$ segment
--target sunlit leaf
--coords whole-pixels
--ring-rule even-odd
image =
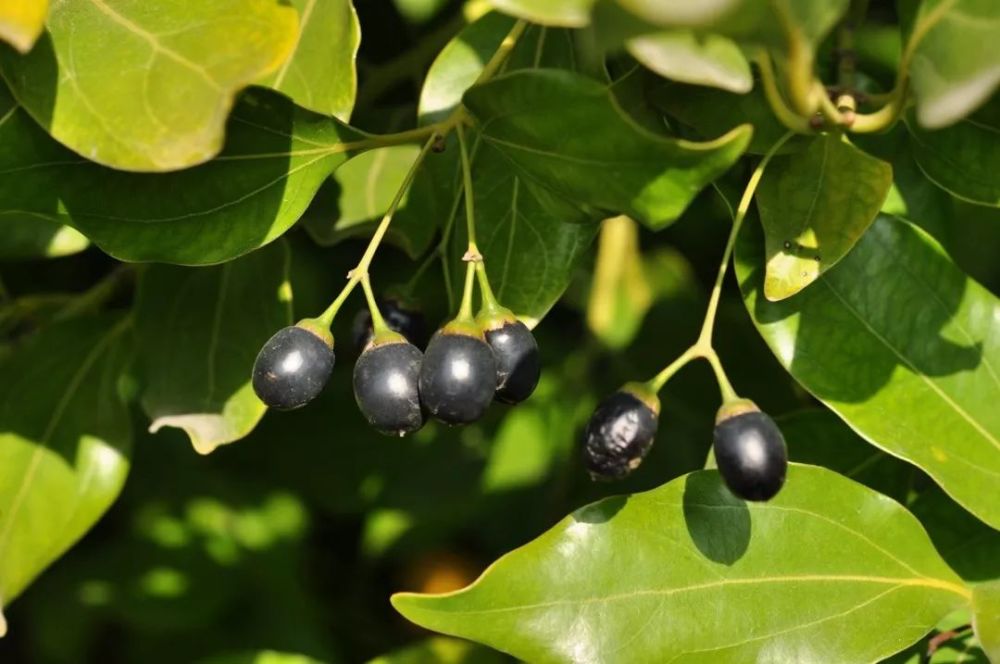
[[[20,53],[25,53],[31,49],[43,29],[48,8],[48,0],[6,0],[0,8],[0,38],[14,46]]]

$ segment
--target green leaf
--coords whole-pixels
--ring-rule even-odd
[[[916,99],[916,116],[921,126],[933,129],[950,125],[967,115],[989,99],[1000,83],[1000,51],[995,46],[1000,37],[1000,7],[992,0],[922,0],[905,49],[911,54],[909,73]]]
[[[788,446],[789,460],[825,467],[863,484],[876,491],[901,502],[906,500],[913,470],[911,466],[903,463],[868,444],[833,413],[828,410],[816,408],[799,411],[776,418]],[[983,527],[981,523],[962,512],[967,518]],[[944,550],[931,534],[939,551]],[[944,558],[954,567],[949,557]]]
[[[931,131],[920,127],[911,114],[905,122],[911,134],[913,154],[920,168],[931,181],[960,199],[979,204],[1000,207],[1000,99],[996,99],[971,116],[962,119],[948,128]]]
[[[195,268],[153,265],[141,277],[135,312],[143,382],[142,405],[152,421],[150,429],[153,433],[165,426],[184,429],[198,453],[207,454],[219,446],[247,436],[267,410],[251,389],[251,371],[256,354],[275,331],[292,323],[291,288],[288,282],[289,250],[283,241],[222,266]]]
[[[0,213],[0,260],[60,257],[80,252],[90,246],[87,238],[74,229],[42,218],[25,215]]]
[[[201,660],[198,664],[324,664],[323,661],[304,655],[288,653],[271,650],[261,650],[261,651],[215,656]]]
[[[991,661],[1000,661],[1000,581],[994,581],[990,583],[979,584],[973,587],[973,623],[976,635],[984,651]]]
[[[875,219],[892,185],[892,169],[890,165],[865,153],[833,134],[827,134],[814,140],[806,150],[787,156],[775,158],[763,176],[756,199],[765,236],[766,270],[763,295],[773,301],[782,300],[799,292],[840,261],[851,249]]]
[[[325,192],[314,201],[315,211],[308,212],[304,218],[306,230],[317,243],[324,246],[336,244],[346,238],[369,235],[373,227],[387,210],[421,149],[413,145],[399,145],[372,149],[350,159],[333,174],[333,188],[328,197],[337,199],[325,202],[318,200]],[[417,212],[418,200],[411,201],[409,191],[404,196],[387,234],[387,239],[403,249],[412,257],[418,257],[426,250],[433,238],[440,220]],[[418,189],[418,199],[422,190]]]
[[[556,70],[533,70],[507,74],[466,92],[465,103],[478,122],[483,140],[503,154],[531,180],[568,199],[613,213],[623,213],[658,230],[674,221],[702,188],[730,167],[745,150],[753,130],[746,124],[711,142],[699,143],[657,135],[639,126],[619,109],[609,87],[577,74]]]
[[[951,567],[966,581],[982,582],[1000,578],[1000,531],[993,529],[972,516],[957,505],[938,487],[932,485],[921,491],[917,497],[909,503],[909,508],[924,525],[936,547]]]
[[[105,317],[75,320],[46,328],[5,359],[2,369],[6,378],[0,386],[0,421],[4,422],[0,445],[0,606],[9,605],[42,570],[70,547],[98,520],[119,494],[128,471],[132,436],[129,415],[118,391],[118,383],[132,355],[128,319]],[[7,629],[0,614],[0,635]]]
[[[194,4],[180,0],[124,5],[97,0],[67,0],[54,4],[48,16],[46,34],[26,56],[0,52],[0,73],[25,109],[60,142],[87,159],[116,168],[137,171],[169,171],[211,160],[221,150],[226,119],[237,91],[279,67],[291,50],[297,33],[295,11],[272,0],[222,0]]]
[[[360,25],[351,0],[290,0],[299,13],[299,33],[292,52],[277,71],[259,82],[289,96],[297,105],[348,122],[354,105],[357,88],[355,60],[361,37]]]
[[[537,0],[489,0],[490,4],[500,11],[537,24],[564,27],[582,27],[588,24],[590,19],[590,9],[596,0],[545,0],[541,2]]]
[[[719,88],[738,93],[748,93],[754,84],[749,64],[738,46],[731,40],[723,36],[711,34],[700,35],[690,30],[673,30],[636,37],[628,41],[627,46],[630,53],[642,64],[664,77],[683,82]]]
[[[71,225],[112,256],[127,261],[152,261],[187,264],[209,264],[229,260],[270,242],[287,230],[302,214],[323,181],[348,158],[350,150],[362,148],[361,135],[336,121],[297,108],[281,95],[261,89],[247,92],[229,120],[227,144],[223,154],[205,165],[172,174],[132,174],[110,169],[83,160],[49,138],[0,86],[0,164],[0,173],[15,175],[0,177],[0,217],[12,214],[33,216]]]
[[[958,503],[994,528],[1000,527],[1000,503],[993,498],[1000,470],[1000,412],[993,406],[1000,398],[1000,333],[1000,301],[956,268],[935,241],[911,224],[888,217],[880,217],[837,268],[821,276],[815,286],[786,301],[771,303],[761,297],[763,244],[756,227],[746,227],[736,248],[737,273],[747,308],[764,339],[791,375],[872,444],[923,469]]]
[[[651,87],[648,94],[651,104],[695,130],[700,137],[709,138],[728,132],[744,122],[753,125],[753,135],[746,152],[763,155],[789,131],[774,115],[760,86],[742,95],[704,87],[664,82]],[[796,135],[786,141],[778,154],[793,152],[812,144],[812,137]]]
[[[48,0],[6,0],[0,8],[0,39],[9,43],[22,53],[28,52],[32,47],[44,28],[45,20],[48,9]]]
[[[503,655],[463,640],[441,637],[432,637],[370,660],[368,664],[501,664],[509,661]]]
[[[732,497],[715,471],[694,472],[647,493],[607,499],[576,511],[542,536],[498,560],[474,583],[461,591],[442,595],[397,594],[391,599],[397,611],[423,627],[482,642],[525,660],[550,662],[710,660],[714,662],[777,661],[872,661],[901,649],[924,634],[945,614],[968,601],[971,594],[938,556],[916,519],[896,502],[829,471],[815,467],[792,465],[783,491],[770,503],[746,503]]]

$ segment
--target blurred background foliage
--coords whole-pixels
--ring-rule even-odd
[[[406,440],[379,436],[364,423],[351,394],[350,314],[337,321],[338,361],[329,387],[318,401],[297,412],[269,413],[251,435],[206,457],[195,454],[183,433],[173,428],[149,435],[135,402],[132,469],[121,497],[92,531],[4,612],[14,629],[0,643],[0,661],[63,664],[94,662],[282,664],[373,661],[391,663],[506,661],[485,648],[423,633],[393,611],[387,597],[396,590],[445,591],[466,585],[493,559],[534,537],[577,507],[606,495],[650,489],[704,464],[719,396],[708,366],[693,365],[666,387],[657,444],[637,473],[618,485],[591,482],[576,450],[580,431],[597,400],[628,380],[648,377],[661,364],[684,350],[697,333],[731,218],[717,191],[706,189],[675,225],[654,235],[624,217],[605,222],[597,244],[562,300],[536,330],[546,370],[534,397],[518,408],[495,407],[484,421],[458,430],[433,423]],[[782,369],[754,329],[731,280],[719,311],[717,346],[735,386],[783,421],[793,458],[833,467],[912,506],[952,565],[968,576],[998,552],[997,544],[973,549],[978,561],[948,549],[948,541],[966,541],[963,527],[982,528],[915,470],[865,445],[829,414],[805,412],[817,405]],[[423,72],[437,51],[462,25],[460,3],[437,0],[383,0],[356,3],[364,33],[359,57],[360,95],[352,123],[366,130],[412,124]],[[1,353],[119,265],[95,248],[43,261],[4,256],[0,269],[7,305],[0,317]],[[997,225],[1000,210],[957,202],[913,173],[913,187],[899,191],[898,206],[921,205],[921,221],[964,270],[995,293],[1000,292],[1000,236],[979,231]],[[364,246],[358,238],[320,247],[305,222],[287,235],[292,254],[292,283],[296,318],[321,311]],[[417,265],[398,249],[386,247],[374,264],[375,284],[406,283]],[[444,321],[448,310],[441,274],[431,269],[416,291],[430,322]],[[891,134],[861,142],[905,173],[913,158],[899,152]],[[830,446],[795,444],[800,432],[821,430],[831,437]],[[129,307],[133,295],[125,278],[110,306]],[[603,259],[602,254],[635,256],[635,262]],[[737,168],[728,176],[741,183],[747,176]]]

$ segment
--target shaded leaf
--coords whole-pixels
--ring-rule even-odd
[[[538,24],[565,27],[583,27],[589,22],[589,11],[595,0],[547,0],[543,2],[536,0],[490,0],[490,4],[500,11]]]
[[[992,0],[921,0],[906,47],[912,54],[909,73],[916,99],[916,117],[924,128],[940,128],[952,124],[973,111],[989,99],[1000,83],[1000,51],[995,47],[1000,35],[1000,6]]]
[[[753,129],[746,124],[713,141],[698,143],[657,135],[637,125],[618,108],[609,87],[577,74],[556,70],[516,71],[467,91],[464,101],[478,122],[484,142],[499,151],[533,181],[566,198],[614,213],[623,213],[654,228],[662,228],[676,219],[699,191],[738,160],[749,141]]]
[[[35,577],[80,538],[110,506],[122,488],[128,470],[132,434],[128,412],[118,392],[118,383],[130,359],[131,341],[127,319],[106,317],[79,319],[45,328],[4,360],[3,371],[6,378],[0,385],[0,456],[0,606],[9,605]],[[6,630],[0,615],[0,635]]]
[[[997,478],[1000,474],[1000,414],[994,406],[1000,396],[1000,382],[996,367],[1000,365],[1000,304],[994,296],[959,271],[931,238],[910,223],[881,216],[839,266],[823,275],[813,287],[790,299],[773,304],[761,297],[763,242],[755,227],[746,227],[736,247],[737,273],[747,308],[766,342],[791,375],[871,443],[922,468],[957,502],[994,528],[1000,526],[1000,504],[994,498]]]
[[[275,331],[292,323],[291,289],[288,283],[289,253],[286,244],[280,242],[235,261],[214,267],[190,268],[160,265],[152,266],[142,275],[135,312],[143,382],[142,405],[152,421],[150,430],[154,432],[165,426],[184,429],[196,450],[203,454],[248,435],[267,410],[251,387],[251,372],[256,354]]]
[[[0,53],[0,72],[23,107],[60,142],[89,160],[117,168],[138,171],[168,171],[201,163],[215,156],[222,148],[224,126],[237,91],[276,68],[287,58],[297,34],[295,10],[270,0],[226,0],[193,4],[179,0],[170,0],[152,5],[86,0],[67,0],[53,4],[47,20],[47,32],[28,55],[19,57],[11,53]]]
[[[28,52],[32,47],[44,28],[45,20],[48,8],[48,0],[6,0],[0,8],[0,38],[12,45],[22,53]]]
[[[360,25],[351,0],[292,0],[291,3],[299,12],[299,33],[291,54],[274,73],[259,82],[289,96],[297,105],[348,122],[353,108],[357,89],[355,58],[361,39]]]
[[[369,664],[487,664],[508,662],[507,658],[500,654],[464,640],[441,637],[432,637],[370,660]]]
[[[732,497],[715,471],[697,471],[644,494],[611,498],[580,509],[534,541],[496,561],[476,582],[461,591],[442,595],[396,594],[392,599],[395,608],[412,621],[427,628],[479,641],[525,660],[547,662],[712,660],[720,663],[768,659],[810,661],[871,661],[905,647],[931,628],[945,614],[968,601],[970,593],[938,556],[917,521],[896,502],[821,468],[792,465],[784,490],[771,503],[745,503]]]
[[[988,526],[965,511],[936,486],[932,485],[922,491],[909,505],[910,510],[921,520],[938,550],[951,567],[966,581],[977,582],[1000,579],[1000,531]]]
[[[814,140],[806,150],[774,159],[764,175],[757,194],[756,201],[765,236],[766,272],[763,293],[771,301],[785,299],[802,290],[844,257],[873,222],[888,194],[892,181],[892,169],[889,164],[870,156],[833,134],[827,134]]]
[[[990,103],[973,115],[962,119],[950,127],[932,131],[920,127],[910,114],[906,123],[911,135],[913,156],[920,168],[930,180],[956,197],[978,204],[1000,207],[1000,99]]]
[[[676,30],[655,33],[633,38],[627,44],[629,52],[641,63],[664,77],[683,82],[719,88],[738,93],[748,93],[754,84],[749,64],[738,46],[728,38],[712,34],[700,35],[688,30]]]
[[[45,218],[16,214],[0,214],[0,259],[6,260],[65,256],[79,252],[90,246],[87,238],[71,227],[52,222]]]
[[[0,216],[15,214],[39,217],[75,227],[105,251],[120,260],[204,264],[226,261],[274,240],[300,217],[322,182],[349,156],[349,150],[362,148],[361,135],[336,121],[297,108],[281,95],[258,89],[245,94],[229,121],[227,144],[222,155],[202,166],[171,174],[132,174],[105,168],[79,158],[49,138],[0,86],[0,142],[4,147],[0,158]]]

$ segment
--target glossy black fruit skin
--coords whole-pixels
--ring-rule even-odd
[[[658,426],[658,416],[649,405],[630,392],[618,391],[607,397],[600,403],[589,421],[584,433],[584,458],[587,469],[594,479],[611,480],[624,478],[637,468],[652,446]]]
[[[714,452],[717,466],[731,492],[739,498],[752,501],[765,501],[775,496],[783,486],[787,469],[787,449],[783,436],[774,421],[765,413],[754,411],[738,414],[723,420],[716,425],[714,432]]]
[[[432,338],[424,355],[419,381],[419,387],[421,402],[430,415],[448,424],[466,424],[481,419],[492,401],[496,387],[496,365],[493,352],[484,339],[462,334],[439,331]]]
[[[428,340],[428,335],[426,322],[422,312],[393,298],[379,298],[378,303],[380,311],[390,329],[403,335],[406,339],[419,348],[425,348]],[[371,340],[374,334],[373,326],[370,312],[367,308],[358,312],[352,326],[352,337],[357,351],[361,353]]]
[[[540,376],[541,366],[537,343],[531,331],[520,320],[506,321],[502,326],[485,331],[485,339],[494,352],[497,366],[497,383],[496,396],[497,400],[510,404],[516,404],[528,398],[537,386]]]
[[[326,385],[334,366],[335,356],[332,347],[317,335],[301,327],[293,326],[281,329],[266,342],[257,356],[253,370],[252,383],[255,393],[269,407],[281,410],[295,409],[304,405],[316,397]]]
[[[419,430],[424,422],[418,387],[423,355],[420,350],[410,343],[398,342],[370,346],[364,351],[355,364],[353,376],[354,394],[361,412],[372,426],[382,433],[401,436]]]

